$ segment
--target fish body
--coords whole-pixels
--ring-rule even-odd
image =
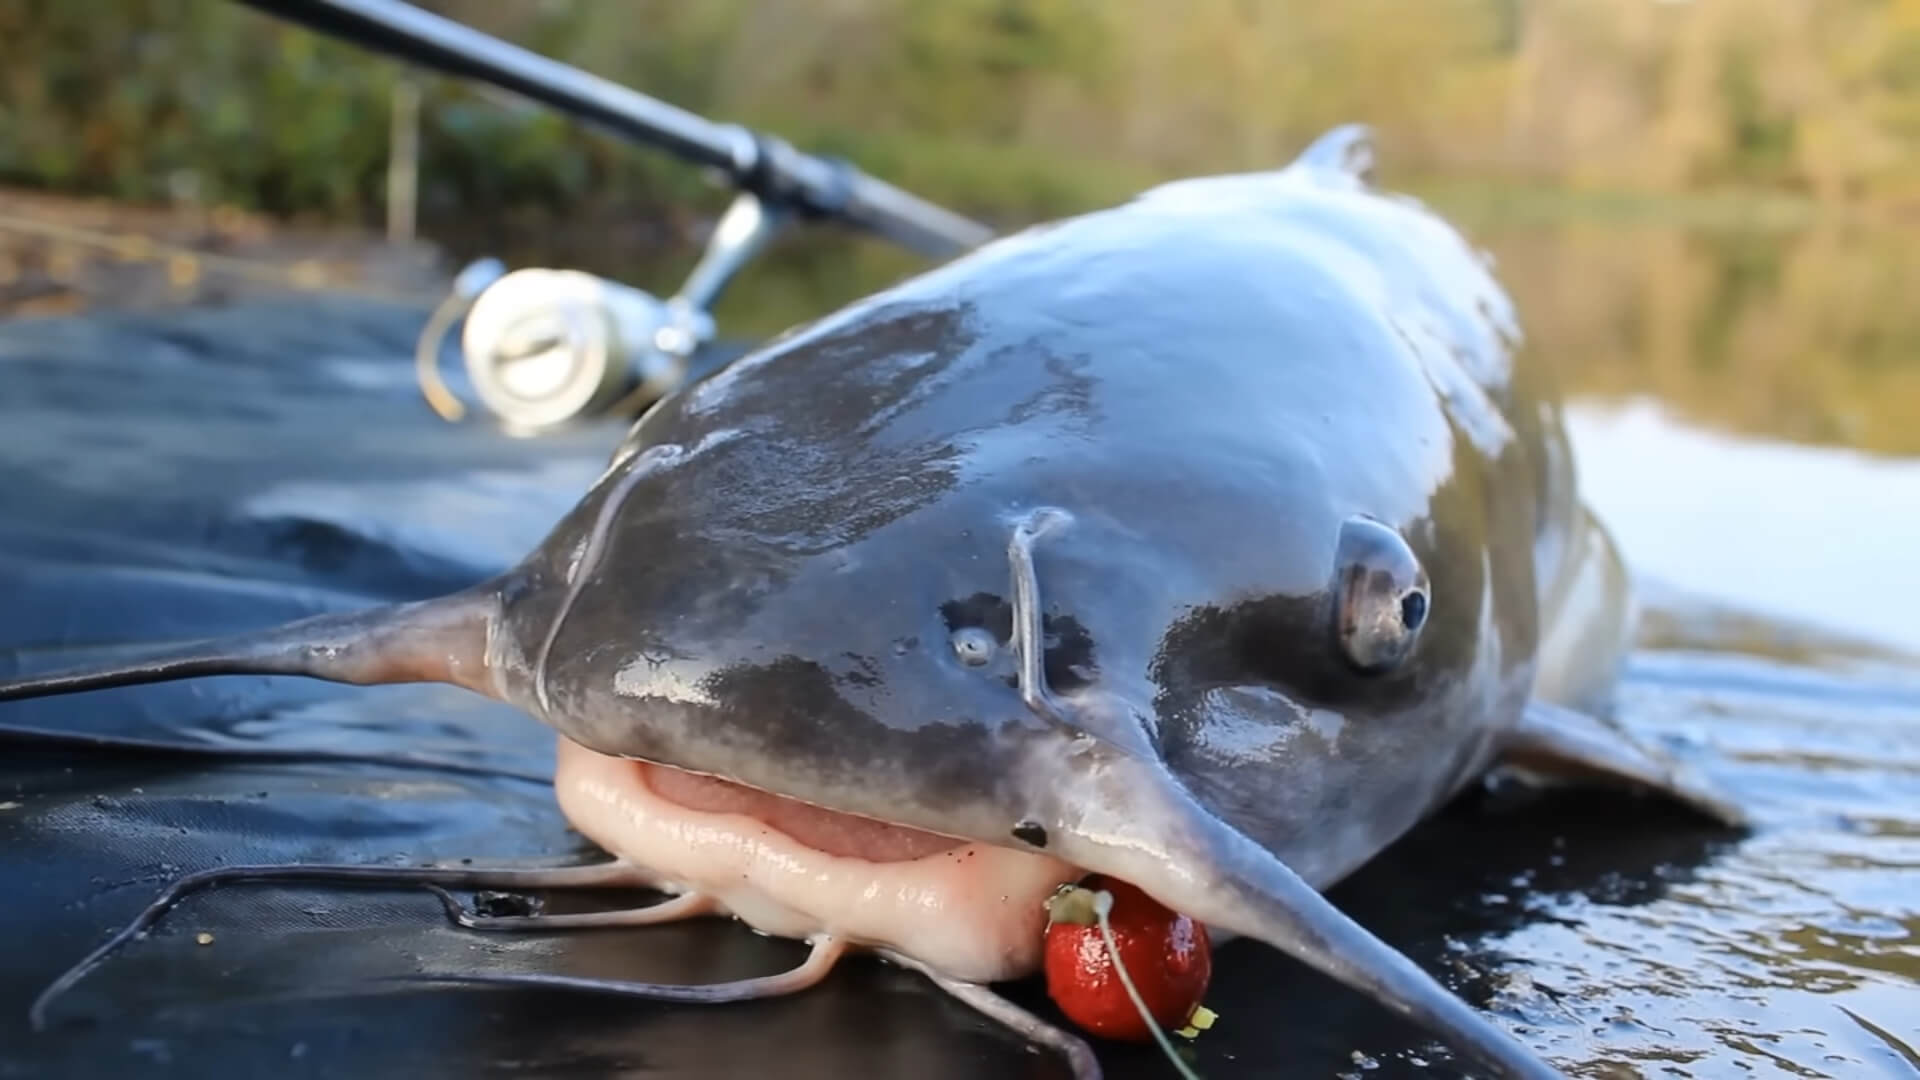
[[[1373,186],[1366,133],[1343,127],[1279,170],[1175,181],[1114,207],[1018,232],[779,337],[665,398],[633,427],[589,492],[517,567],[462,594],[177,648],[132,663],[0,684],[0,699],[202,674],[273,671],[357,683],[442,680],[518,705],[558,734],[558,801],[571,822],[641,880],[775,934],[815,941],[815,958],[782,992],[818,977],[846,947],[870,948],[914,968],[1090,1072],[1085,1045],[990,995],[985,984],[1038,971],[1048,896],[1089,872],[1117,877],[1227,936],[1255,937],[1368,994],[1506,1076],[1555,1076],[1545,1064],[1320,895],[1491,769],[1624,781],[1737,823],[1738,809],[1604,719],[1634,622],[1630,581],[1608,534],[1581,500],[1550,370],[1524,358],[1517,314],[1482,256],[1437,215]]]
[[[1603,700],[1627,641],[1625,573],[1605,532],[1578,501],[1557,403],[1540,375],[1515,365],[1515,313],[1482,259],[1440,219],[1311,156],[1284,171],[1174,182],[1118,207],[1024,232],[869,298],[767,346],[669,399],[635,427],[606,476],[521,570],[526,584],[508,596],[492,662],[505,695],[588,749],[727,776],[796,798],[888,821],[1001,834],[1053,731],[1018,696],[1006,538],[1022,514],[1054,506],[1073,521],[1038,547],[1048,689],[1102,741],[1154,759],[1201,802],[1320,887],[1340,879],[1488,769],[1539,687],[1543,644],[1577,640],[1582,648],[1547,663],[1563,705]],[[1428,619],[1411,654],[1389,672],[1360,672],[1341,653],[1334,608],[1343,523],[1376,521],[1401,537],[1430,580]],[[956,652],[956,635],[986,649],[986,657]],[[1565,583],[1597,580],[1608,588],[1572,594]]]

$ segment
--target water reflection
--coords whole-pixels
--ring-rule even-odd
[[[1543,812],[1444,815],[1354,880],[1352,886],[1387,885],[1388,898],[1445,875],[1450,855],[1471,848],[1488,884],[1480,895],[1465,893],[1440,917],[1457,940],[1459,958],[1484,974],[1491,1006],[1514,1030],[1581,1076],[1913,1076],[1913,1018],[1920,1015],[1920,896],[1911,888],[1920,843],[1920,669],[1892,664],[1814,667],[1714,648],[1723,644],[1700,637],[1704,651],[1648,651],[1635,655],[1622,693],[1620,719],[1643,740],[1666,746],[1731,790],[1756,816],[1753,834],[1728,843],[1700,833],[1685,819],[1627,810],[1614,800],[1551,798]],[[1367,897],[1355,903],[1388,924],[1406,921],[1389,900]],[[1409,880],[1391,888],[1395,862]],[[1514,873],[1511,889],[1496,885],[1501,873]]]
[[[1920,572],[1915,571],[1915,542],[1920,539],[1920,460],[1883,459],[1844,449],[1801,446],[1714,433],[1677,423],[1666,406],[1642,399],[1620,407],[1575,401],[1568,413],[1584,490],[1641,575],[1740,607],[1811,622],[1920,654]]]
[[[1920,247],[1908,230],[1828,227],[1788,231],[1691,230],[1647,225],[1588,223],[1474,233],[1492,254],[1525,319],[1531,343],[1556,361],[1574,392],[1607,399],[1654,396],[1691,423],[1741,434],[1896,455],[1920,454],[1920,309],[1908,300],[1920,289]]]

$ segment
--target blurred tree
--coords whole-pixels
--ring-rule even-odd
[[[1011,220],[1081,208],[1174,173],[1273,165],[1330,124],[1360,119],[1382,130],[1396,176],[1673,192],[1751,189],[1798,194],[1827,202],[1910,201],[1920,196],[1920,0],[1343,0],[1187,0],[701,0],[428,0],[425,6],[708,115],[758,124],[855,160],[974,212]],[[154,201],[181,195],[338,219],[376,220],[393,65],[222,0],[120,0],[109,7],[58,0],[11,0],[0,7],[0,180]],[[434,79],[424,105],[423,213],[450,221],[570,207],[633,215],[661,214],[702,191],[697,177],[674,163],[585,136],[565,121],[473,88]]]

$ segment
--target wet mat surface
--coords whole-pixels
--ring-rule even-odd
[[[558,972],[657,981],[715,981],[784,969],[804,950],[725,923],[528,936],[453,928],[426,891],[251,883],[195,895],[52,1006],[48,1032],[28,1029],[30,999],[181,873],[227,863],[589,859],[540,784],[425,769],[80,756],[0,742],[0,863],[9,947],[0,953],[0,1076],[739,1076],[1062,1077],[1065,1069],[911,975],[867,960],[847,964],[822,987],[790,999],[720,1007],[670,1006],[567,993],[383,986],[379,977],[425,970]],[[1333,893],[1345,908],[1577,1076],[1920,1077],[1920,674],[1904,663],[1803,651],[1785,659],[1716,649],[1712,627],[1638,657],[1625,693],[1625,722],[1673,746],[1756,807],[1758,833],[1734,838],[1664,808],[1605,795],[1462,803],[1410,836]],[[414,394],[409,354],[420,311],[305,302],[281,307],[13,323],[0,336],[0,675],[72,662],[94,650],[264,626],[298,615],[432,595],[473,582],[519,558],[599,472],[618,434],[612,427],[526,441],[436,420]],[[346,688],[283,678],[220,678],[0,705],[0,723],[136,735],[175,742],[409,751],[538,771],[551,762],[550,736],[526,716],[447,687]],[[1207,1076],[1456,1076],[1432,1041],[1353,994],[1260,946],[1222,948],[1209,1004],[1222,1015],[1192,1059]],[[1151,1051],[1107,1047],[1110,1076],[1173,1076]],[[1013,995],[1044,1009],[1032,985]]]

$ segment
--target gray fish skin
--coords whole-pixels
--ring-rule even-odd
[[[1200,802],[1319,887],[1351,871],[1488,768],[1533,691],[1544,589],[1568,573],[1557,561],[1589,519],[1572,498],[1568,451],[1553,403],[1513,361],[1514,314],[1480,258],[1447,226],[1416,205],[1373,192],[1348,172],[1302,164],[1279,172],[1175,182],[1117,208],[1031,230],[865,300],[762,349],[670,399],[638,423],[609,474],[526,566],[506,600],[494,663],[504,693],[588,748],[717,774],[844,811],[937,830],[1003,838],[1062,782],[1040,765],[1059,733],[1023,706],[1013,678],[1006,536],[1023,512],[1052,505],[1073,521],[1036,547],[1049,688],[1104,742],[1159,761]],[[1393,527],[1431,578],[1431,615],[1413,654],[1394,671],[1364,676],[1342,661],[1331,624],[1340,525],[1359,514]],[[951,642],[960,627],[983,627],[997,644],[987,666],[965,664]],[[605,541],[587,566],[581,556],[598,524]],[[556,635],[547,640],[571,585],[579,586]],[[531,691],[543,655],[546,705]]]

